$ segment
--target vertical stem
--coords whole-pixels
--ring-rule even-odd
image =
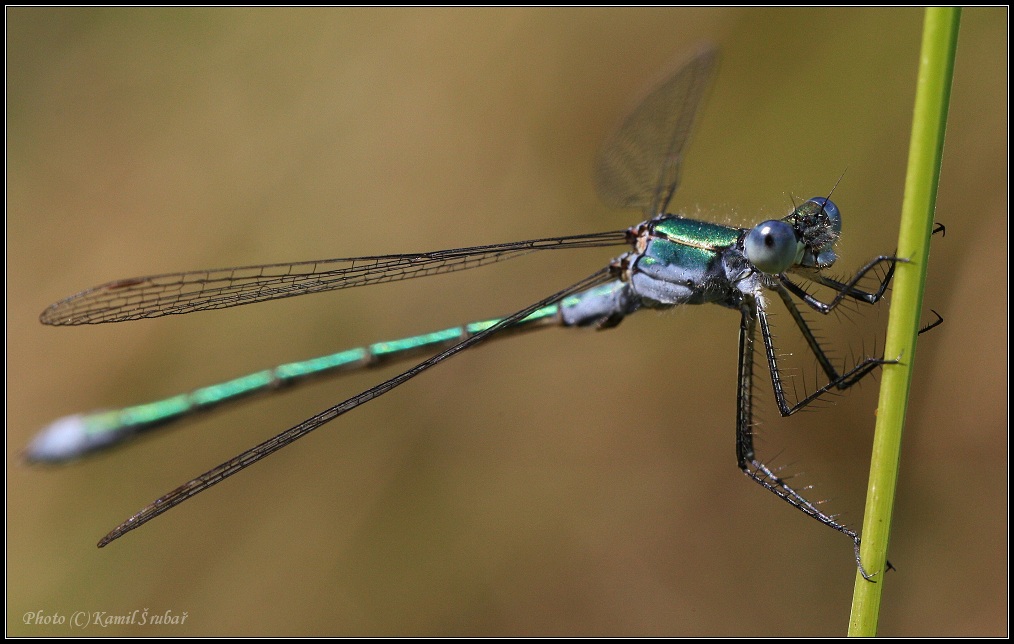
[[[901,440],[914,360],[944,136],[960,14],[959,8],[930,8],[926,10],[904,200],[897,255],[910,261],[897,265],[884,357],[900,357],[901,364],[885,366],[880,393],[866,508],[864,516],[861,556],[867,571],[876,574],[876,583],[867,582],[857,572],[849,629],[849,636],[876,636],[891,520],[900,460]]]

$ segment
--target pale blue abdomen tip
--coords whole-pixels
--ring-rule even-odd
[[[92,440],[89,435],[83,415],[73,415],[61,418],[53,422],[38,434],[29,445],[25,454],[26,459],[31,462],[44,462],[55,463],[62,462],[76,458],[90,451]]]

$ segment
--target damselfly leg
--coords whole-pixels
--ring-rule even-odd
[[[785,394],[774,342],[763,299],[752,297],[744,298],[741,313],[736,441],[738,465],[747,476],[800,511],[849,537],[854,542],[857,567],[865,579],[873,580],[863,566],[859,556],[860,537],[856,532],[821,510],[756,457],[753,426],[753,369],[756,330],[759,325],[777,407],[781,416],[789,416],[804,408],[832,389],[844,390],[854,385],[881,365],[896,362],[879,357],[866,357],[851,368],[840,373],[835,368],[791,297],[790,290],[819,313],[829,314],[848,297],[872,305],[881,299],[892,278],[896,259],[892,257],[878,257],[865,265],[853,278],[844,283],[829,279],[815,273],[805,276],[822,285],[837,287],[837,295],[826,305],[782,275],[769,286],[778,294],[814,356],[828,377],[828,382],[790,405]],[[872,293],[855,287],[881,263],[887,263],[889,267]]]

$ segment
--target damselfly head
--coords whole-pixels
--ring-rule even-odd
[[[839,208],[827,197],[814,197],[794,209],[783,221],[789,223],[795,231],[802,246],[802,251],[796,263],[807,268],[825,268],[831,266],[837,259],[834,249],[842,231],[842,218]]]

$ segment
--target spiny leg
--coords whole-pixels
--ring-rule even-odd
[[[766,327],[766,322],[755,298],[747,295],[741,306],[741,320],[738,373],[736,446],[738,466],[747,476],[769,491],[805,514],[846,535],[853,541],[857,567],[864,578],[873,581],[863,566],[859,552],[861,540],[858,534],[819,509],[757,458],[753,443],[753,426],[752,405],[754,350],[757,322],[761,318],[762,330]]]
[[[795,294],[812,308],[823,314],[829,313],[847,298],[871,304],[878,302],[890,284],[897,262],[907,260],[889,256],[880,256],[870,261],[845,283],[815,273],[806,277],[838,292],[829,304],[822,302],[782,275],[770,288],[779,294],[819,363],[830,381],[790,407],[785,397],[770,328],[762,302],[748,295],[741,305],[741,326],[739,356],[737,406],[737,457],[739,466],[747,476],[794,507],[852,539],[857,567],[864,579],[875,582],[862,565],[860,553],[861,539],[857,533],[820,510],[757,458],[753,444],[752,416],[753,368],[756,329],[759,319],[776,400],[781,414],[788,417],[833,388],[847,389],[881,365],[898,362],[881,358],[866,358],[844,373],[838,374],[788,293]],[[876,290],[870,292],[856,288],[859,282],[880,263],[888,263],[889,267]],[[938,320],[919,332],[929,331],[943,321],[934,310]],[[887,569],[894,568],[887,561]]]
[[[917,334],[921,335],[933,329],[942,324],[944,320],[940,314],[934,310],[931,309],[931,311],[937,319],[933,322],[920,329]]]
[[[823,314],[831,313],[846,297],[870,304],[876,304],[886,291],[893,276],[897,262],[908,262],[907,259],[890,256],[879,256],[874,258],[856,272],[854,276],[845,283],[820,274],[819,269],[808,269],[798,271],[803,277],[836,291],[836,296],[828,303],[824,303],[811,295],[803,288],[782,275],[777,278],[783,285],[814,309]],[[865,276],[883,262],[889,264],[889,268],[880,280],[879,286],[873,291],[865,291],[856,287]],[[945,226],[937,223],[931,234],[945,234]]]
[[[754,307],[760,324],[769,369],[777,405],[782,416],[788,416],[805,407],[831,389],[845,390],[852,386],[880,365],[897,363],[897,360],[867,357],[843,373],[839,373],[834,367],[804,318],[786,290],[779,284],[775,284],[773,289],[781,298],[785,306],[829,380],[827,384],[814,390],[804,398],[789,406],[785,396],[771,332],[766,313],[761,303],[756,302]]]
[[[805,278],[834,290],[837,294],[830,302],[824,303],[793,282],[783,275],[778,276],[778,281],[786,288],[815,310],[823,314],[827,314],[834,310],[845,298],[849,298],[870,304],[878,302],[886,291],[894,274],[896,263],[908,261],[903,259],[891,256],[879,256],[871,260],[858,271],[852,278],[845,282],[841,282],[825,276],[815,270],[802,274]],[[878,287],[873,291],[867,291],[857,288],[858,283],[877,267],[884,263],[888,264],[889,268],[881,279]]]

